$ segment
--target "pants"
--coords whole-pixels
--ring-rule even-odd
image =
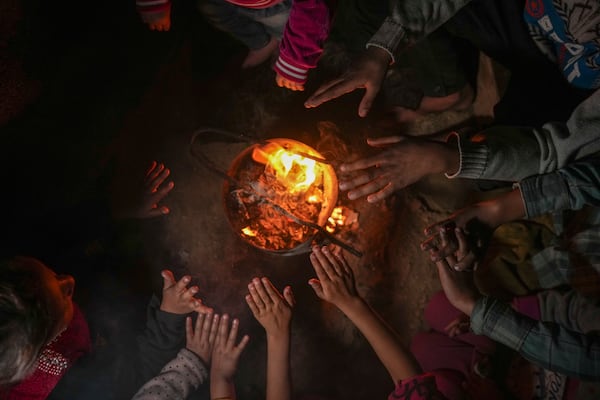
[[[216,28],[229,34],[241,42],[251,50],[257,50],[265,47],[272,37],[279,39],[283,36],[283,32],[285,28],[291,7],[292,0],[285,0],[271,7],[263,9],[254,9],[246,8],[234,5],[224,0],[198,0],[197,6],[202,15]]]

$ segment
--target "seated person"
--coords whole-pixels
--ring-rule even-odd
[[[40,261],[29,257],[16,257],[0,264],[0,304],[2,316],[0,323],[2,355],[0,362],[0,380],[1,390],[7,392],[7,399],[45,399],[70,367],[83,355],[91,351],[91,341],[87,323],[82,313],[72,300],[75,283],[74,277],[67,275],[58,275]]]

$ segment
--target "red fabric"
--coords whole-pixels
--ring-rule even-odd
[[[78,307],[74,303],[74,313],[72,321],[64,332],[53,342],[47,345],[45,349],[62,356],[66,362],[66,368],[61,369],[60,373],[50,373],[42,370],[39,363],[34,373],[17,385],[11,388],[8,394],[7,400],[42,400],[47,398],[62,377],[73,363],[83,355],[91,351],[91,340],[88,326],[83,315]]]
[[[262,9],[267,8],[273,6],[282,2],[284,0],[224,0],[230,3],[242,7],[247,8],[258,9]]]
[[[136,5],[137,11],[141,14],[151,14],[164,12],[170,9],[171,5],[171,1],[169,0],[163,3],[156,4],[158,3],[153,0],[137,0]]]
[[[414,377],[413,378],[407,379],[397,384],[394,392],[389,395],[388,400],[442,400],[447,398],[438,390],[436,385],[437,377],[430,373],[425,373]]]
[[[302,83],[306,82],[306,73],[298,73],[298,68],[300,71],[315,68],[323,50],[323,45],[329,34],[334,7],[333,3],[323,0],[295,0],[292,4],[288,20],[280,46],[280,58],[274,67],[275,71],[282,76],[291,81]],[[285,63],[289,64],[293,68],[286,68]]]

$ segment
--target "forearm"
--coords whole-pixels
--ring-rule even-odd
[[[291,384],[290,361],[290,332],[277,336],[267,335],[267,381],[266,400],[291,400]]]
[[[350,319],[366,338],[395,383],[421,373],[421,370],[411,353],[406,350],[400,343],[399,339],[394,331],[360,298],[356,298],[350,303],[341,307],[340,310]]]
[[[232,379],[221,376],[216,375],[211,372],[210,390],[210,394],[211,400],[236,400],[235,386]]]

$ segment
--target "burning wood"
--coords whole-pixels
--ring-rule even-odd
[[[332,166],[315,161],[323,157],[313,149],[299,142],[287,139],[273,139],[266,144],[253,146],[250,151],[242,153],[234,164],[235,169],[229,173],[240,183],[240,187],[230,190],[225,196],[232,224],[241,234],[243,238],[258,247],[274,251],[289,250],[311,239],[317,231],[313,228],[297,221],[301,221],[320,226],[325,224],[337,199],[337,183]]]

